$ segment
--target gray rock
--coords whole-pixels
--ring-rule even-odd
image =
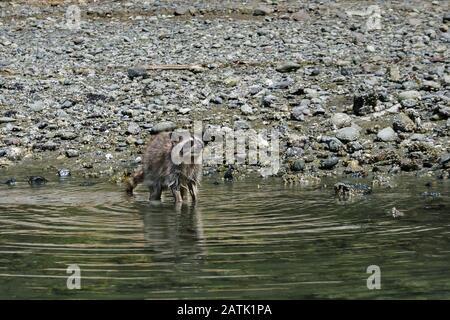
[[[63,109],[66,109],[71,108],[74,104],[73,102],[69,100],[65,100],[61,105],[62,110]]]
[[[337,157],[333,157],[323,160],[321,160],[319,168],[321,169],[328,170],[332,169],[337,165],[339,161]]]
[[[30,109],[35,112],[39,112],[43,110],[45,107],[45,105],[43,101],[36,101],[32,103],[29,106]]]
[[[177,7],[174,12],[174,13],[175,16],[179,16],[184,15],[188,13],[188,9],[184,7]]]
[[[364,93],[355,95],[353,99],[353,111],[356,115],[361,116],[363,116],[371,113],[374,112],[374,108],[377,104],[378,96],[379,95],[374,92],[367,92],[369,93]]]
[[[21,148],[17,147],[10,147],[10,148],[6,150],[6,156],[8,160],[12,161],[16,161],[20,160],[24,157],[25,153],[25,150]]]
[[[62,131],[58,133],[58,136],[63,140],[73,140],[77,138],[78,136],[78,134],[74,132],[70,131]]]
[[[291,170],[295,172],[303,171],[305,168],[305,161],[300,159],[299,160],[295,160],[291,165]]]
[[[441,86],[438,82],[432,81],[424,81],[422,84],[422,89],[428,91],[436,91],[440,89],[441,87]]]
[[[304,117],[310,113],[308,108],[307,107],[299,106],[298,107],[294,107],[291,112],[291,118],[298,121],[304,121]]]
[[[354,127],[346,127],[337,131],[335,137],[336,135],[336,138],[343,142],[348,142],[357,140],[359,137],[360,132],[359,132],[358,128]]]
[[[16,120],[16,119],[9,117],[0,117],[0,124],[4,123],[8,123],[15,122]]]
[[[152,127],[152,133],[157,133],[165,131],[172,131],[176,128],[176,124],[174,122],[168,121],[164,121],[156,124]]]
[[[440,157],[439,162],[439,164],[445,168],[446,168],[450,167],[450,153],[446,153],[448,154],[444,154]]]
[[[248,125],[247,121],[243,120],[238,120],[234,122],[234,128],[237,130],[246,130],[250,128],[249,123]]]
[[[421,98],[420,92],[419,92],[415,90],[410,90],[408,91],[404,91],[398,94],[398,99],[399,101],[408,100],[420,100]]]
[[[280,65],[276,68],[276,71],[283,73],[292,72],[297,70],[301,68],[301,65],[298,64],[294,62],[287,62]]]
[[[139,77],[146,78],[148,77],[148,73],[145,67],[141,66],[137,66],[128,69],[128,77],[133,80],[135,78]]]
[[[136,123],[133,122],[129,124],[127,128],[127,133],[132,135],[136,135],[140,133],[141,130],[140,126]]]
[[[243,104],[245,105],[242,105],[240,109],[243,114],[245,115],[249,115],[253,113],[253,109],[247,104]]]
[[[259,6],[253,10],[253,15],[256,16],[265,16],[270,14],[274,11],[272,9],[266,6]]]
[[[393,123],[393,129],[397,132],[412,132],[415,130],[416,126],[414,122],[407,115],[403,113],[401,113],[396,116],[395,117]]]
[[[79,151],[74,149],[70,149],[66,150],[66,156],[69,158],[74,158],[79,156]]]
[[[336,113],[332,115],[331,120],[332,124],[336,126],[337,128],[341,128],[352,125],[351,124],[351,120],[352,120],[350,116],[344,113]]]
[[[386,127],[378,132],[377,137],[380,140],[386,142],[391,142],[396,140],[397,139],[397,135],[395,131],[390,127]]]
[[[410,99],[406,99],[401,101],[401,104],[403,107],[408,109],[413,108],[417,106],[417,101],[415,100]]]
[[[276,96],[270,95],[266,95],[262,97],[262,103],[261,101],[262,106],[267,108],[272,106],[272,105],[276,103],[277,99],[278,100]]]

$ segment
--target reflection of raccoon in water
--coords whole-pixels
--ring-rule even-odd
[[[160,200],[162,191],[166,189],[170,189],[177,203],[182,202],[186,197],[188,191],[195,203],[197,199],[198,188],[201,178],[203,142],[198,138],[189,134],[173,132],[175,133],[162,132],[152,137],[147,146],[143,158],[143,165],[127,180],[127,193],[131,195],[135,187],[142,182],[149,187],[150,193],[150,200]]]

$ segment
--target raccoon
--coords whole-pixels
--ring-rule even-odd
[[[143,163],[141,167],[128,178],[126,185],[126,190],[129,195],[132,195],[135,188],[138,184],[142,183],[148,187],[150,192],[150,200],[161,200],[161,195],[163,190],[170,190],[177,204],[186,199],[189,192],[193,202],[198,201],[198,188],[200,184],[202,169],[201,157],[204,146],[202,140],[189,134],[177,134],[177,132],[161,132],[151,138],[146,147],[143,157]]]

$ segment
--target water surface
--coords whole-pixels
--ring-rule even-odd
[[[56,177],[43,187],[31,187],[23,182],[12,188],[0,184],[0,298],[56,298],[60,299],[87,298],[247,298],[266,299],[293,298],[450,298],[450,249],[449,182],[412,178],[397,178],[395,189],[376,189],[372,195],[341,201],[333,196],[332,180],[313,187],[287,186],[277,179],[249,179],[233,183],[204,179],[198,206],[185,205],[176,209],[169,194],[161,202],[149,203],[145,188],[139,188],[134,198],[127,198],[118,186],[103,181],[89,186],[74,177],[60,182]],[[77,264],[81,269],[81,290],[67,290],[67,266]],[[366,284],[368,265],[378,265],[381,269],[381,290],[368,290]],[[395,220],[389,212],[394,206],[406,215]],[[441,193],[441,197],[423,197],[422,193],[430,190]],[[424,185],[429,181],[435,181],[430,189]]]

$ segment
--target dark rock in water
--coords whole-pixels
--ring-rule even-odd
[[[71,176],[71,172],[67,169],[62,169],[58,170],[58,176],[61,177],[66,177]]]
[[[48,180],[41,176],[29,176],[28,178],[27,176],[28,182],[31,185],[42,185],[47,183],[48,181]]]
[[[9,186],[13,186],[16,185],[16,180],[15,178],[11,178],[9,179],[5,182],[3,183]]]
[[[305,168],[305,161],[303,160],[295,160],[291,165],[291,170],[295,172],[303,171]]]
[[[138,67],[129,68],[128,71],[128,77],[133,80],[135,78],[139,77],[146,78],[148,77],[148,73],[146,69],[144,67],[136,66]]]
[[[224,175],[224,179],[228,181],[232,181],[234,178],[232,174],[234,170],[234,167],[231,165],[229,165],[227,170]]]
[[[368,93],[367,93],[356,95],[354,96],[353,103],[353,111],[356,115],[361,116],[369,114],[373,112],[374,112],[374,108],[377,104],[378,96],[376,93],[372,92]]]
[[[320,169],[329,170],[335,167],[339,161],[337,157],[332,157],[321,161],[320,164]]]
[[[96,184],[95,182],[90,181],[86,181],[81,183],[80,182],[80,186],[92,186]]]
[[[345,196],[362,195],[366,195],[371,193],[373,189],[369,186],[365,184],[359,183],[351,183],[341,182],[335,184],[334,187],[335,194],[339,196]]]
[[[0,157],[3,157],[7,154],[6,150],[0,149]]]
[[[423,192],[421,195],[424,197],[428,197],[435,198],[439,197],[442,195],[438,192]]]

